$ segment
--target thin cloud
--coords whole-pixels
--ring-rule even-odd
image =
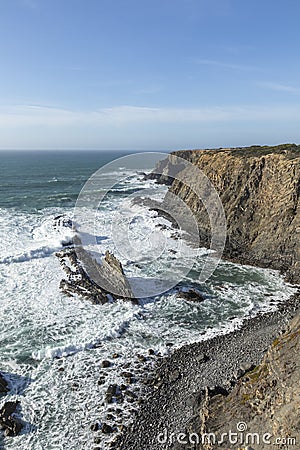
[[[42,126],[59,129],[63,128],[84,127],[89,126],[98,128],[115,127],[125,127],[131,124],[156,124],[163,123],[167,124],[194,123],[204,124],[223,123],[236,121],[269,120],[300,120],[300,105],[287,106],[264,106],[220,106],[196,108],[161,108],[145,107],[126,105],[87,111],[70,110],[39,105],[30,105],[12,106],[0,109],[0,128],[5,129],[14,129],[22,127],[31,127]]]
[[[212,66],[229,69],[234,70],[245,71],[249,71],[260,70],[259,67],[248,65],[238,64],[234,63],[208,59],[194,59],[194,62],[200,65]]]
[[[287,92],[295,94],[300,94],[300,88],[297,88],[289,85],[271,82],[262,82],[257,84],[260,85],[258,86],[265,88],[275,91]]]

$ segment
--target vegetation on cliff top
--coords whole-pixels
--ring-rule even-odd
[[[292,159],[300,156],[300,145],[293,143],[287,143],[274,146],[266,146],[255,145],[247,147],[225,148],[205,149],[183,150],[176,151],[171,153],[177,154],[176,153],[180,153],[180,156],[184,158],[189,154],[195,152],[201,151],[220,152],[227,152],[234,156],[245,157],[257,157],[264,156],[270,154],[281,154],[286,155],[287,158]]]
[[[275,146],[260,146],[256,145],[249,147],[242,147],[231,149],[231,155],[248,156],[263,156],[269,154],[285,154],[290,157],[300,156],[300,145],[287,143]]]

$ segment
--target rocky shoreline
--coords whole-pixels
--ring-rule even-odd
[[[246,418],[249,422],[257,424],[256,416],[259,416],[260,432],[270,431],[263,426],[269,421],[279,424],[276,429],[282,440],[281,448],[295,448],[295,443],[300,441],[300,423],[298,417],[300,401],[297,385],[297,364],[300,330],[299,325],[300,291],[279,307],[277,311],[259,315],[246,321],[239,330],[207,341],[184,346],[177,350],[157,367],[153,375],[153,383],[146,402],[142,405],[130,428],[112,448],[128,450],[152,449],[181,449],[208,450],[220,448],[233,449],[254,449],[242,441],[234,444],[202,442],[200,437],[207,433],[228,432],[226,427]],[[211,239],[207,214],[196,194],[181,181],[175,179],[182,170],[180,180],[189,179],[189,172],[185,173],[177,157],[185,159],[194,164],[212,181],[220,196],[227,217],[228,233],[224,255],[228,260],[281,270],[292,283],[299,283],[300,277],[299,262],[300,251],[298,234],[300,229],[299,199],[300,189],[300,146],[293,144],[285,144],[280,146],[228,149],[181,151],[171,153],[167,159],[159,163],[157,169],[149,177],[170,186],[169,191],[184,200],[196,215],[202,244],[207,247]],[[289,446],[287,442],[292,433],[296,434],[295,441]],[[270,446],[259,445],[254,448],[270,448]],[[193,442],[187,438],[195,433]],[[288,427],[288,422],[293,423],[294,429]],[[289,322],[295,317],[294,323]]]
[[[184,346],[176,350],[168,357],[159,363],[151,376],[152,380],[152,385],[149,390],[146,401],[141,406],[131,426],[118,442],[110,447],[122,450],[139,450],[144,447],[152,450],[173,449],[190,449],[199,450],[199,446],[192,443],[184,444],[178,442],[177,438],[182,432],[185,437],[194,433],[201,437],[201,412],[208,397],[212,397],[216,395],[228,395],[240,378],[259,363],[276,337],[286,331],[289,322],[299,310],[300,304],[300,291],[273,312],[258,315],[245,321],[241,328],[233,332],[215,337],[209,340]]]

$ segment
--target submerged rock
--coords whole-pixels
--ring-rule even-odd
[[[94,432],[96,432],[100,430],[101,428],[101,427],[100,423],[96,422],[97,423],[93,423],[90,427],[90,430]]]
[[[202,302],[206,299],[196,290],[194,289],[190,289],[186,291],[181,291],[177,294],[177,298],[181,298],[185,300],[196,302]]]
[[[102,364],[102,368],[108,368],[112,366],[112,363],[108,360],[103,360],[101,366]]]
[[[102,433],[106,434],[110,434],[114,432],[115,430],[115,428],[114,428],[108,424],[107,423],[103,423],[101,429]]]

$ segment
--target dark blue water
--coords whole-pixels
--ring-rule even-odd
[[[0,155],[0,208],[16,208],[26,210],[38,210],[49,207],[73,207],[77,197],[85,182],[97,169],[111,161],[130,153],[118,151],[1,151]]]

